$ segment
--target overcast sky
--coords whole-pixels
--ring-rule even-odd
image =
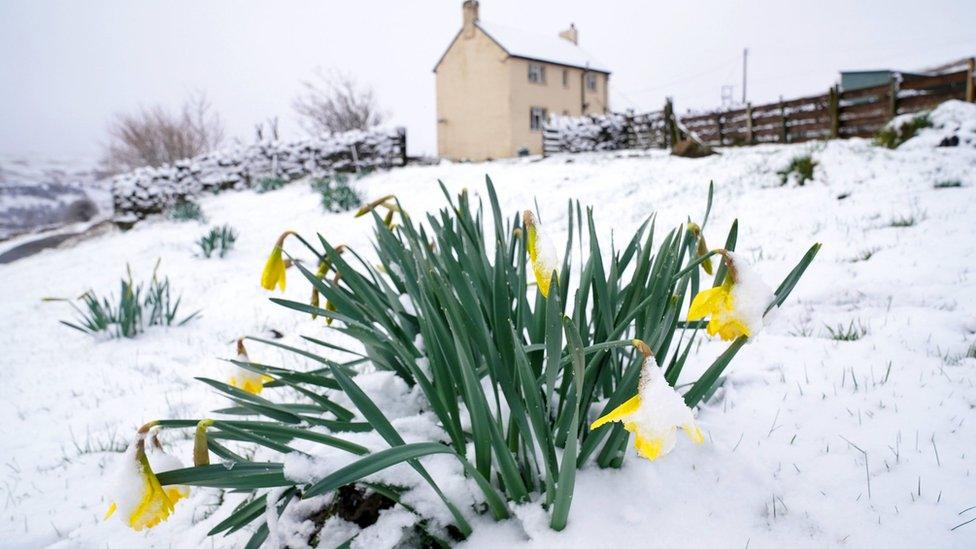
[[[317,66],[352,71],[360,81],[372,84],[395,125],[407,126],[411,154],[436,152],[434,64],[460,27],[462,2],[457,1],[193,0],[0,0],[0,153],[97,157],[111,113],[159,103],[174,106],[196,89],[206,92],[224,119],[230,136],[251,140],[255,123],[279,115],[284,138],[300,135],[290,104],[301,83]],[[823,92],[837,79],[837,70],[883,68],[915,69],[976,54],[976,0],[886,0],[746,1],[714,0],[701,2],[482,0],[481,18],[551,36],[574,21],[580,29],[580,44],[614,70],[610,83],[612,108],[659,109],[666,95],[674,96],[677,111],[720,105],[722,84],[734,85],[736,98],[741,96],[742,48],[749,47],[749,99],[755,103]]]

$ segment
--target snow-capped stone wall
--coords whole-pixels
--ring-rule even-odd
[[[263,178],[279,178],[289,181],[305,177],[375,168],[386,168],[403,165],[406,158],[406,141],[404,128],[392,130],[355,131],[292,142],[264,141],[249,145],[226,148],[157,168],[144,168],[116,176],[111,184],[116,221],[133,222],[152,214],[163,212],[178,202],[204,192],[218,192],[225,189],[250,188]]]
[[[615,150],[634,148],[663,148],[667,146],[665,131],[664,116],[662,112],[639,113],[611,113],[578,117],[566,117],[554,116],[545,124],[543,143],[545,154],[564,152],[574,153],[581,152]]]

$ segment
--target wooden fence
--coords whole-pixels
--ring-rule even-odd
[[[747,104],[744,108],[678,117],[675,125],[670,100],[664,110],[640,114],[624,114],[626,137],[615,142],[627,142],[627,148],[669,148],[685,129],[710,146],[742,145],[764,143],[792,143],[829,138],[870,137],[895,116],[928,110],[947,100],[954,99],[976,102],[976,60],[969,58],[966,70],[929,76],[906,76],[901,80],[894,78],[882,85],[850,91],[840,91],[836,85],[825,94],[759,105]],[[558,126],[546,126],[543,136],[543,154],[584,150],[601,150],[599,145],[575,150],[566,144],[567,138]]]
[[[850,91],[840,91],[835,85],[826,94],[755,106],[747,104],[744,108],[679,118],[683,124],[708,144],[717,146],[762,143],[789,143],[828,138],[868,137],[873,135],[895,116],[928,110],[947,100],[954,99],[974,102],[973,62],[967,70],[932,76],[908,77],[900,81],[895,78],[882,85]]]

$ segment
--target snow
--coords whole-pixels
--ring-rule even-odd
[[[621,470],[601,470],[592,465],[579,473],[567,530],[552,532],[538,503],[519,505],[512,520],[497,523],[470,510],[480,495],[451,455],[435,455],[420,460],[474,524],[466,547],[632,546],[963,547],[976,546],[976,523],[952,528],[976,516],[973,457],[976,359],[965,355],[976,338],[976,240],[970,234],[976,211],[976,148],[962,147],[877,148],[865,140],[723,149],[720,155],[695,160],[670,157],[665,151],[593,153],[481,163],[416,166],[375,173],[357,182],[367,199],[394,192],[415,218],[444,206],[437,179],[454,192],[467,188],[483,197],[484,174],[492,176],[504,209],[514,215],[538,196],[549,237],[558,244],[566,237],[566,198],[592,205],[601,238],[630,234],[651,211],[658,211],[657,237],[703,212],[709,180],[715,181],[714,205],[704,235],[713,246],[721,242],[734,218],[740,220],[737,252],[767,282],[777,283],[815,240],[825,244],[814,264],[759,339],[742,349],[714,397],[696,413],[705,444],[681,444],[656,462],[638,459],[631,448]],[[230,224],[241,233],[235,248],[224,260],[195,257],[194,242],[207,226],[159,219],[0,266],[0,349],[0,421],[5,426],[0,443],[0,538],[3,546],[239,547],[251,532],[207,538],[206,533],[244,499],[241,495],[194,487],[166,522],[137,534],[117,520],[103,521],[113,466],[137,427],[154,418],[205,418],[228,401],[193,377],[225,375],[218,358],[233,357],[236,338],[280,330],[283,343],[305,347],[301,335],[340,340],[317,321],[268,302],[268,296],[307,300],[309,286],[294,279],[284,294],[264,292],[257,283],[268,252],[283,229],[322,234],[371,258],[371,221],[323,211],[308,184],[297,181],[275,192],[230,191],[199,199],[210,224]],[[187,310],[203,309],[203,316],[182,327],[154,327],[134,340],[96,340],[57,324],[72,313],[63,303],[41,303],[43,296],[74,297],[89,288],[114,292],[127,263],[138,280],[147,276],[158,258]],[[435,439],[441,432],[420,395],[383,371],[356,376],[409,442]],[[442,524],[451,518],[440,501],[408,465],[375,474],[413,488],[405,501]],[[415,516],[396,506],[360,535],[358,545],[395,546]],[[320,478],[354,457],[316,446],[316,459],[303,463],[293,454],[285,465],[290,477]],[[324,497],[280,518],[274,540],[297,547],[310,526],[305,519],[327,501]],[[816,177],[803,187],[781,187],[776,172],[800,154],[813,154]],[[728,344],[700,337],[678,384],[698,376]],[[254,362],[299,368],[312,367],[302,357],[256,343],[247,349]],[[161,433],[167,452],[189,463],[192,445],[188,430]],[[867,334],[855,341],[830,340],[825,327],[853,322],[866,326]],[[332,518],[323,531],[323,542],[343,542],[356,531],[350,524]],[[355,433],[347,438],[372,449],[388,447],[375,433]],[[959,179],[960,188],[933,189],[934,182]],[[912,226],[892,227],[892,219],[913,214]],[[302,258],[308,253],[294,245],[288,251]]]
[[[81,221],[92,222],[107,218],[111,211],[111,196],[104,178],[105,174],[96,169],[94,160],[80,158],[56,160],[37,155],[0,155],[0,241],[25,233]]]
[[[899,148],[908,149],[927,149],[939,146],[944,143],[948,144],[954,137],[958,140],[954,146],[972,147],[976,148],[976,104],[955,100],[950,100],[941,104],[929,113],[929,119],[932,124],[931,128],[922,129],[916,136],[902,144]],[[898,116],[887,125],[896,129],[918,115],[910,114]]]
[[[143,496],[145,485],[143,478],[142,466],[136,458],[136,445],[135,440],[124,453],[118,457],[115,466],[114,478],[111,484],[110,492],[106,494],[110,500],[110,504],[114,503],[116,508],[112,518],[116,518],[124,523],[128,521],[132,513],[138,505]]]
[[[735,310],[735,316],[749,328],[750,337],[753,338],[759,334],[764,324],[764,318],[767,308],[774,298],[773,292],[763,279],[752,269],[748,262],[738,254],[729,254],[736,269],[737,279],[732,288],[731,293]]]
[[[581,47],[557,35],[548,36],[525,31],[494,23],[479,21],[475,24],[504,49],[509,55],[576,67],[609,73],[609,69]]]
[[[355,130],[294,141],[265,140],[246,145],[238,144],[158,167],[146,167],[115,176],[112,180],[112,195],[116,219],[129,221],[141,219],[151,214],[162,212],[179,202],[208,191],[215,193],[228,189],[239,189],[253,187],[263,178],[271,177],[289,181],[309,176],[318,177],[339,171],[357,171],[397,165],[401,160],[402,129]]]

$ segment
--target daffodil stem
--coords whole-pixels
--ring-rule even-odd
[[[393,199],[395,200],[396,198],[394,194],[388,194],[377,199],[365,205],[358,210],[355,217],[360,217],[373,210],[383,204],[388,200]]]
[[[721,255],[726,266],[727,267],[728,275],[732,283],[737,282],[738,278],[737,268],[735,267],[733,259],[731,254],[728,250],[722,249],[712,250]]]
[[[705,254],[698,257],[695,261],[691,262],[688,266],[677,273],[672,277],[672,281],[674,282],[679,280],[694,270],[703,262],[714,255],[723,253],[726,250],[713,250]]]
[[[317,250],[300,235],[292,231],[288,231],[287,233],[296,238],[316,256],[321,263],[327,261],[327,258]]]

